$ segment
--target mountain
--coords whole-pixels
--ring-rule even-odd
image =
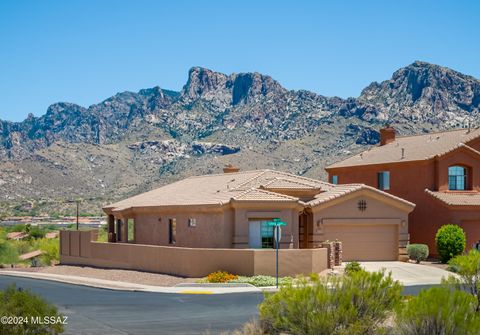
[[[55,103],[40,117],[29,116],[21,122],[0,121],[0,187],[1,191],[0,213],[40,212],[65,207],[62,199],[78,197],[92,199],[84,205],[91,211],[98,211],[103,203],[152,188],[192,174],[218,172],[223,165],[232,163],[244,169],[270,167],[319,178],[324,177],[323,167],[331,162],[375,144],[379,141],[378,129],[386,123],[394,125],[400,133],[407,134],[454,128],[477,123],[480,106],[480,81],[450,69],[423,62],[416,62],[395,72],[391,79],[379,83],[375,82],[366,87],[358,98],[327,97],[303,90],[287,90],[271,77],[257,73],[224,74],[198,67],[190,68],[187,81],[180,93],[155,87],[134,92],[120,93],[100,103],[86,108],[70,103]]]

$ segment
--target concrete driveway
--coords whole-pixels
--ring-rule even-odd
[[[453,273],[436,267],[418,264],[394,261],[382,261],[380,262],[360,262],[361,266],[368,271],[378,271],[383,268],[388,272],[391,272],[394,279],[400,281],[405,286],[434,285],[440,284],[443,277],[447,277],[450,275],[454,275]]]

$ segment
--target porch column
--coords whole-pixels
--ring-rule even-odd
[[[127,243],[128,243],[128,223],[129,219],[128,218],[124,218],[122,221],[122,242]]]
[[[115,219],[113,215],[108,215],[108,242],[115,242]]]
[[[122,221],[121,219],[117,219],[116,225],[116,229],[117,233],[116,236],[116,240],[117,242],[121,242],[122,240]]]

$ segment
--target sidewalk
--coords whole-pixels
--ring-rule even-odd
[[[259,288],[251,285],[233,286],[230,283],[228,287],[222,285],[208,284],[183,284],[172,287],[145,285],[125,282],[75,276],[29,272],[15,271],[0,271],[0,275],[6,276],[19,277],[60,282],[70,284],[86,286],[104,289],[127,291],[136,291],[160,293],[191,294],[220,294],[237,293],[260,292],[264,290],[270,290],[273,288]]]

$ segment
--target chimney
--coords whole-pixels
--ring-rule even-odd
[[[223,172],[226,173],[230,173],[239,172],[240,170],[239,168],[231,164],[227,164],[223,169]]]
[[[381,129],[380,130],[380,137],[381,137],[380,141],[380,145],[382,146],[395,141],[395,136],[396,132],[394,128],[389,125],[386,125],[386,127]]]

